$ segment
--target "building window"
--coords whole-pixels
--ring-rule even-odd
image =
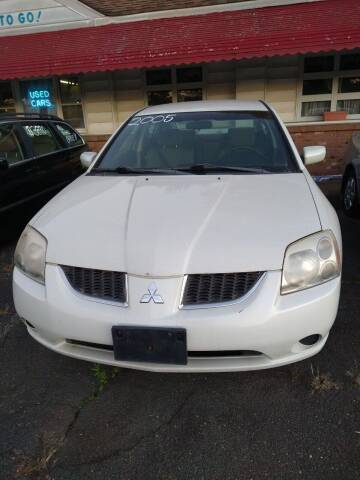
[[[12,90],[11,83],[9,82],[0,82],[0,113],[16,112],[15,111],[15,101]]]
[[[54,98],[53,84],[52,79],[45,79],[39,80],[20,81],[20,90],[21,100],[25,113],[32,113],[53,114],[57,113],[55,97]]]
[[[301,105],[300,112],[300,117],[309,120],[318,120],[322,118],[324,112],[331,111],[347,111],[349,118],[357,118],[360,114],[360,53],[340,54],[304,57],[303,73],[300,100]]]
[[[84,120],[80,85],[79,78],[75,76],[69,76],[67,77],[61,77],[59,80],[59,88],[61,104],[62,108],[63,118],[71,124],[75,128],[81,129],[85,127]]]
[[[146,85],[146,95],[148,105],[156,105],[166,103],[201,100],[203,99],[203,70],[200,65],[195,67],[186,67],[151,70],[146,71],[145,77]]]

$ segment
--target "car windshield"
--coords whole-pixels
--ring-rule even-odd
[[[95,164],[94,172],[136,173],[142,171],[158,173],[209,173],[217,171],[228,171],[232,173],[282,173],[299,171],[289,144],[277,121],[271,113],[259,111],[241,112],[196,112],[147,115],[136,115],[122,128]]]

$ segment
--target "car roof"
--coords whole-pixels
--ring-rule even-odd
[[[54,121],[68,123],[60,118],[54,115],[48,115],[26,114],[17,113],[15,114],[5,113],[0,115],[0,124],[5,123],[11,123],[29,121],[34,122],[34,121],[38,122],[40,121],[45,122]]]
[[[267,105],[260,101],[250,101],[228,100],[224,100],[220,101],[198,101],[171,103],[148,107],[140,111],[135,115],[162,114],[183,112],[226,111],[262,111],[260,112],[268,111]]]

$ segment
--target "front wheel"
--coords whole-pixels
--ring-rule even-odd
[[[354,171],[349,171],[346,175],[344,180],[342,194],[342,198],[343,208],[345,213],[350,216],[359,216],[360,210],[357,182],[356,175]]]

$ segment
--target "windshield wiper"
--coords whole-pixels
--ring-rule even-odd
[[[182,167],[178,167],[178,170],[194,173],[202,174],[206,174],[208,172],[212,172],[216,173],[221,172],[234,172],[259,174],[263,174],[272,173],[271,171],[261,168],[252,168],[221,165],[215,165],[209,164],[203,163],[205,164],[195,164]]]
[[[137,175],[158,174],[165,174],[169,175],[176,174],[186,174],[182,170],[167,168],[169,169],[153,168],[137,168],[122,166],[120,166],[112,169],[108,168],[94,168],[88,173],[99,174],[108,174],[106,173],[115,174],[133,174]]]

